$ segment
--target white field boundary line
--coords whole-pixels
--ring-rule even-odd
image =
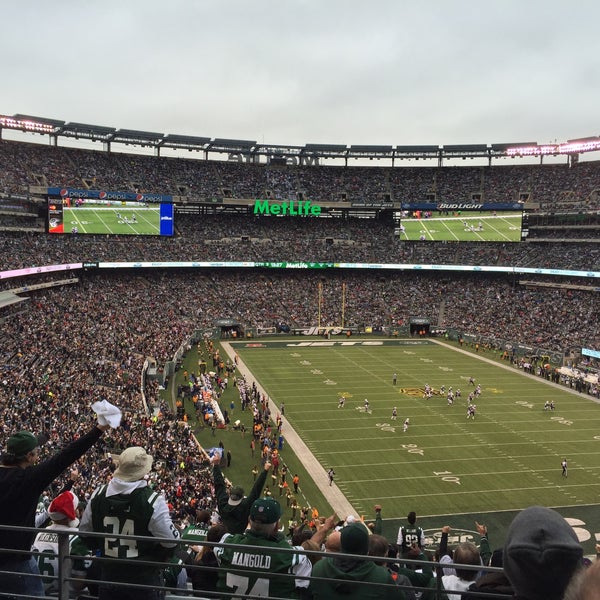
[[[283,431],[286,442],[302,463],[318,488],[325,497],[336,514],[343,519],[350,515],[358,516],[360,514],[352,505],[336,484],[330,486],[327,472],[297,433],[289,423],[284,415],[282,417]],[[266,392],[249,369],[242,360],[238,358],[238,371],[250,382],[254,381],[259,391],[266,396]],[[233,362],[236,355],[235,351],[228,342],[221,341],[222,346],[229,357]],[[271,415],[276,415],[280,413],[279,407],[268,395]]]

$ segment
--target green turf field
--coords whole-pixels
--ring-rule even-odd
[[[473,355],[427,340],[367,340],[326,342],[296,338],[283,342],[256,340],[231,344],[259,382],[278,405],[285,401],[285,416],[325,468],[334,467],[336,482],[359,513],[371,516],[374,503],[382,503],[392,531],[410,509],[440,528],[442,519],[471,530],[476,518],[504,531],[515,512],[534,503],[556,508],[582,526],[580,539],[592,545],[600,526],[595,505],[600,491],[600,407],[590,398],[548,385],[541,379],[524,376],[515,367],[504,368],[495,360],[493,365]],[[465,418],[470,376],[483,388],[474,422]],[[460,388],[463,396],[450,407],[445,396],[422,397],[426,382],[439,391],[440,386]],[[560,462],[564,456],[569,460],[568,478],[562,477]],[[555,400],[556,411],[543,411],[546,399]],[[410,418],[409,430],[404,434],[402,424],[406,417]],[[346,396],[345,408],[337,408],[340,395]],[[398,410],[398,420],[390,419],[394,405]],[[364,411],[364,399],[369,398],[370,412]],[[391,383],[394,371],[398,377],[396,387]]]
[[[472,212],[462,211],[461,215],[455,214],[440,216],[436,215],[429,218],[405,218],[401,219],[400,239],[415,241],[419,240],[440,241],[490,241],[517,242],[521,240],[521,212],[499,212],[495,216],[491,213]]]
[[[63,211],[64,232],[71,233],[75,227],[79,233],[98,234],[114,234],[123,235],[127,234],[144,235],[160,235],[160,221],[159,206],[144,207],[142,206],[133,208],[116,206],[110,207],[103,205],[92,206],[88,205],[76,208],[64,206]]]

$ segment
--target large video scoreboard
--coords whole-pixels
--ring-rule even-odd
[[[403,204],[396,233],[401,240],[414,241],[465,241],[488,242],[518,242],[526,238],[528,234],[527,215],[523,212],[523,204],[447,203],[440,202],[435,204]]]
[[[104,234],[127,235],[174,236],[174,208],[172,197],[155,194],[139,194],[128,192],[111,192],[62,188],[48,188],[47,233],[52,234]]]

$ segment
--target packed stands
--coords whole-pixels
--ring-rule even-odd
[[[3,342],[0,352],[0,445],[26,422],[30,429],[52,431],[48,451],[84,428],[89,404],[96,399],[116,400],[125,408],[124,425],[111,435],[99,452],[93,450],[82,464],[88,493],[114,469],[110,454],[131,445],[143,445],[157,460],[152,483],[169,498],[175,518],[184,519],[198,508],[214,509],[212,479],[188,426],[159,397],[157,380],[143,381],[150,414],[145,414],[140,398],[140,374],[149,356],[162,368],[196,329],[211,328],[219,317],[235,318],[247,328],[269,328],[284,322],[295,328],[316,325],[318,288],[322,290],[321,322],[325,325],[392,330],[416,314],[427,314],[437,326],[488,338],[498,337],[565,353],[574,347],[600,347],[600,322],[590,316],[600,314],[599,295],[576,280],[570,286],[536,287],[520,285],[517,277],[508,275],[355,271],[189,270],[145,270],[129,272],[81,271],[69,274],[77,283],[28,291],[29,302],[21,310],[3,314]],[[431,168],[276,167],[95,152],[4,141],[0,143],[0,193],[6,198],[28,198],[32,187],[67,186],[183,195],[190,201],[252,197],[292,198],[302,195],[324,202],[360,201],[380,195],[405,201],[431,194],[450,201],[481,194],[488,202],[514,200],[525,192],[545,209],[599,210],[596,189],[600,189],[600,164]],[[577,241],[598,236],[598,222],[591,219],[590,230],[532,229],[532,235],[547,241],[510,244],[410,243],[397,240],[389,223],[370,219],[271,219],[228,214],[178,215],[174,239],[79,236],[50,237],[41,232],[41,217],[33,210],[26,216],[0,205],[0,271],[71,262],[126,261],[229,261],[234,260],[392,263],[598,269],[600,246]],[[39,283],[55,283],[59,276],[45,275],[0,280],[1,291]],[[343,283],[346,291],[343,309],[340,298]],[[540,282],[552,284],[559,280],[538,278]]]

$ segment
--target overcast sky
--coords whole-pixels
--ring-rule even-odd
[[[252,140],[276,144],[334,143],[339,144],[440,144],[562,141],[599,134],[600,80],[600,3],[596,0],[362,0],[162,0],[2,0],[0,46],[3,55],[0,115],[26,114],[99,125],[167,133]]]

